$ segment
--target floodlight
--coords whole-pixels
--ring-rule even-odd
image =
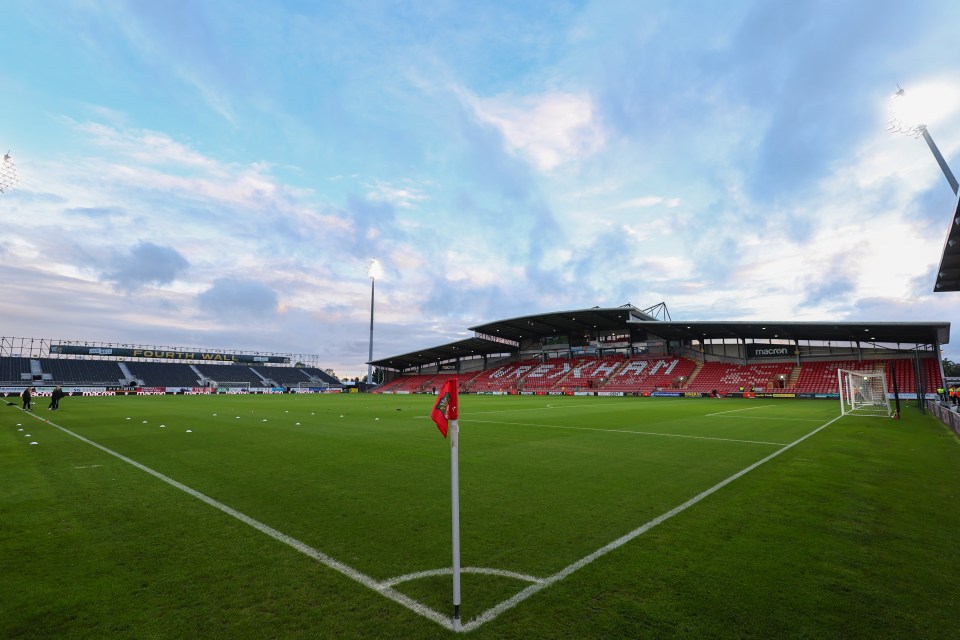
[[[902,88],[898,86],[898,90],[890,98],[889,107],[888,130],[895,133],[901,133],[915,138],[920,137],[921,131],[927,127],[922,118],[922,109],[915,98],[911,99]]]
[[[18,175],[15,164],[13,163],[9,150],[3,157],[2,163],[0,163],[0,192],[4,192],[14,187],[19,181]]]
[[[906,92],[898,86],[898,90],[890,98],[890,117],[888,121],[888,130],[895,133],[902,133],[915,138],[920,137],[924,139],[939,165],[954,193],[957,194],[960,189],[960,185],[932,138],[923,119],[924,107],[919,100],[908,98]]]

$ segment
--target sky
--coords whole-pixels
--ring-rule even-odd
[[[955,58],[960,2],[871,0],[678,2],[630,0],[521,2],[234,0],[5,0],[0,36],[0,148],[9,149],[21,182],[0,196],[0,335],[9,336],[315,355],[342,378],[367,374],[371,286],[366,267],[375,257],[384,271],[375,281],[375,360],[473,336],[469,326],[517,316],[581,308],[666,304],[673,320],[954,321],[960,311],[960,293],[933,294],[934,280],[956,199],[924,141],[887,130],[891,95],[900,87],[921,106],[923,122],[954,171],[960,171],[960,69]],[[960,333],[944,354],[960,361]]]

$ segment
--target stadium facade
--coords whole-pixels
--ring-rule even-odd
[[[568,310],[499,320],[471,327],[474,337],[369,362],[386,373],[380,392],[406,393],[431,392],[448,377],[457,376],[466,393],[535,393],[607,395],[652,395],[767,394],[782,397],[837,397],[837,368],[884,373],[901,397],[934,397],[943,380],[940,348],[949,342],[949,322],[848,322],[672,321],[663,303],[643,310],[628,304],[620,307]],[[664,319],[649,315],[652,309],[661,309]]]
[[[331,372],[320,368],[317,356],[265,352],[191,348],[135,344],[92,342],[31,338],[0,337],[0,393],[7,396],[18,395],[28,386],[34,387],[39,395],[49,395],[57,385],[70,395],[256,393],[325,393],[342,391],[344,385]]]

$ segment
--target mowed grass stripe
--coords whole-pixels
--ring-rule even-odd
[[[788,443],[759,441],[706,436],[700,436],[671,433],[662,433],[624,429],[608,429],[593,427],[584,427],[534,423],[479,420],[471,419],[468,424],[479,423],[484,423],[514,426],[523,426],[562,429],[570,429],[596,432],[617,433],[639,435],[686,438],[766,445],[783,446]]]
[[[685,511],[714,493],[816,434],[841,418],[837,417],[763,458],[677,506],[571,564],[555,574],[527,587],[515,596],[492,608],[464,625],[464,630],[468,631],[492,620],[532,596],[613,551],[673,517]]]
[[[931,456],[939,437],[950,440],[949,460],[956,459],[956,437],[909,414],[901,421],[850,418],[740,482],[617,551],[616,562],[600,559],[472,632],[474,637],[640,637],[676,635],[678,629],[696,629],[699,637],[869,637],[865,629],[882,629],[897,637],[941,637],[933,629],[957,628],[957,616],[946,608],[922,609],[921,603],[958,595],[956,551],[941,548],[934,563],[923,534],[946,539],[959,523],[947,494],[958,478],[943,474],[944,455]],[[67,399],[57,422],[145,464],[344,562],[378,582],[420,571],[433,577],[396,586],[436,611],[447,611],[449,599],[449,452],[427,416],[432,397],[347,397],[321,398],[195,398]],[[461,403],[464,431],[461,443],[462,515],[465,566],[549,577],[759,459],[756,445],[679,438],[634,438],[626,434],[468,423],[470,415],[524,408],[522,421],[582,427],[640,425],[659,432],[770,440],[797,433],[803,423],[774,419],[836,415],[835,402],[780,401],[762,411],[769,420],[716,420],[705,416],[721,407],[752,407],[752,401],[606,399],[590,412],[590,398],[570,412],[544,406],[543,398],[492,398],[465,396]],[[92,522],[137,517],[137,495],[163,493],[114,483],[116,465],[75,469],[104,461],[79,451],[61,458],[61,447],[40,429],[41,447],[24,447],[11,437],[2,437],[0,476],[16,496],[36,481],[50,486],[45,495],[77,495],[61,508],[82,510]],[[25,508],[42,517],[48,497],[29,502],[1,501],[8,538],[0,560],[21,596],[0,628],[13,637],[81,637],[56,610],[44,610],[41,636],[23,633],[46,600],[40,589],[82,602],[85,589],[73,574],[65,582],[43,569],[57,564],[14,561],[13,548],[64,561],[45,528],[31,531]],[[252,612],[222,637],[290,637],[436,637],[436,625],[386,601],[372,618],[364,614],[375,600],[322,575],[295,577],[296,562],[281,562],[286,579],[353,594],[336,615],[327,607],[322,624],[299,632],[303,599],[267,620]],[[194,622],[229,604],[203,597],[178,603],[175,616],[156,601],[157,632],[130,633],[145,623],[137,604],[119,595],[107,618],[100,607],[88,607],[83,628],[101,636],[210,637],[217,632]],[[838,562],[837,575],[883,574],[883,580],[869,582],[873,618],[839,619],[853,602],[859,583],[843,578],[843,591],[816,582],[805,572],[785,574],[781,557],[796,563],[827,553]],[[523,589],[513,578],[479,574],[464,576],[464,619],[472,620]],[[860,557],[866,540],[877,527],[911,531],[909,538],[885,538],[897,555],[914,561],[867,570],[843,564]],[[256,591],[273,570],[261,562],[257,576],[230,562],[222,568],[236,585],[221,584],[207,591],[236,602],[275,597]],[[856,505],[884,506],[881,519],[861,521],[849,537],[832,535],[834,524]],[[738,569],[745,562],[789,585],[791,601],[771,582],[755,594]],[[103,556],[100,572],[107,578],[115,567],[130,564],[137,545],[124,545]],[[183,524],[173,508],[166,523],[156,521],[155,539],[182,539]],[[210,538],[230,546],[237,534],[224,535],[216,518],[204,518]],[[743,553],[726,563],[724,541],[742,541]],[[768,625],[766,600],[784,603],[774,614],[784,624]],[[738,592],[750,593],[750,615],[740,615]],[[826,456],[840,442],[850,444],[844,457]],[[881,546],[871,545],[871,557],[891,563]],[[148,425],[124,419],[142,408]],[[776,535],[766,532],[766,512],[777,522]],[[723,517],[723,523],[706,525],[704,513]],[[824,477],[848,477],[819,490]],[[790,470],[791,487],[781,487],[784,470]],[[924,455],[922,468],[909,466],[916,455]],[[808,505],[798,500],[809,493],[817,497]],[[193,546],[172,552],[188,558]],[[197,585],[211,578],[192,576]]]
[[[47,424],[140,470],[230,516],[266,535],[286,545],[378,593],[439,624],[447,625],[447,617],[396,591],[388,584],[383,584],[332,557],[253,518],[142,464],[67,429],[47,419]]]

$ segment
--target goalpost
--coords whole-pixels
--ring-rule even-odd
[[[309,392],[315,392],[318,390],[322,390],[328,387],[329,385],[325,383],[312,381],[300,381],[297,386],[298,392],[302,393]]]
[[[214,381],[214,385],[217,393],[248,393],[250,389],[251,385],[249,381]]]
[[[838,380],[842,415],[875,416],[888,417],[892,414],[887,390],[885,373],[875,372],[853,371],[838,369]]]

